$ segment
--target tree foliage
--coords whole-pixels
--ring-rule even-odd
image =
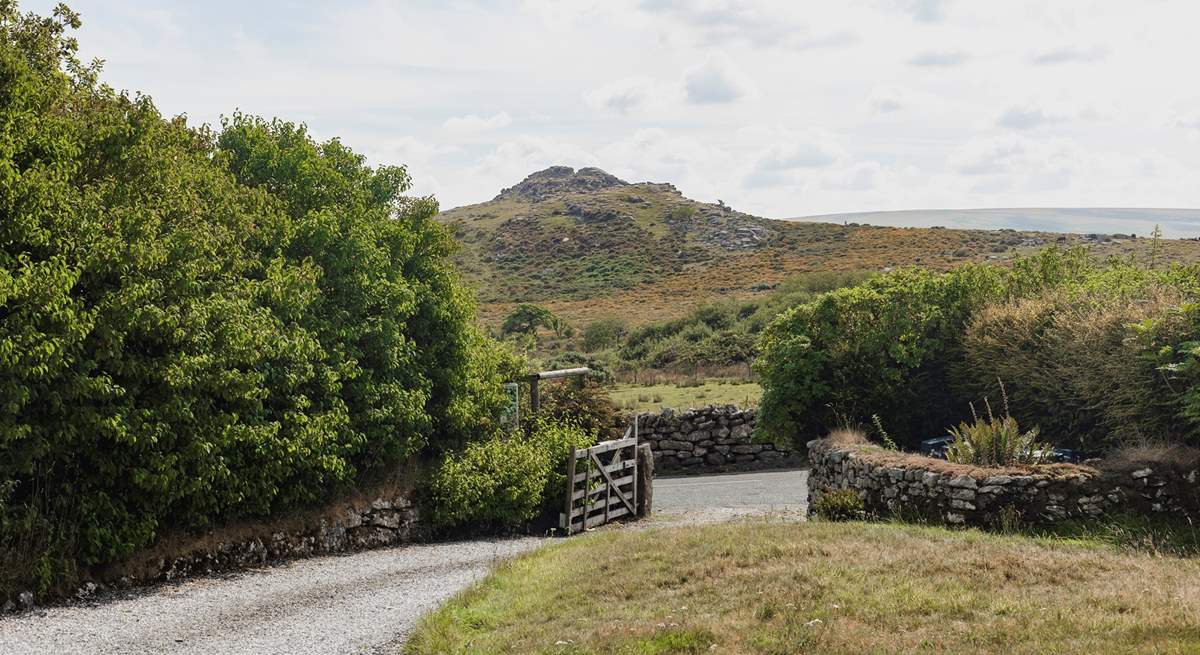
[[[260,515],[315,501],[364,473],[434,447],[459,446],[470,434],[485,433],[504,400],[500,379],[513,371],[512,358],[472,328],[473,305],[448,262],[452,241],[432,219],[438,208],[432,199],[404,197],[410,181],[404,167],[374,167],[336,140],[319,143],[300,125],[234,114],[218,132],[161,116],[148,97],[119,93],[98,82],[98,64],[82,65],[70,34],[79,17],[61,6],[51,18],[20,14],[12,2],[0,2],[0,248],[0,486],[1,549],[23,539],[45,587],[73,561],[90,564],[126,556],[168,528],[195,528],[235,517]]]
[[[615,317],[609,317],[596,320],[584,327],[582,335],[584,349],[589,352],[593,352],[616,346],[628,331],[625,322]]]
[[[540,327],[549,329],[559,333],[565,328],[565,324],[558,316],[548,309],[535,304],[524,303],[519,305],[504,318],[501,329],[502,335],[519,334],[534,335]]]

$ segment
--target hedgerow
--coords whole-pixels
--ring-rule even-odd
[[[534,421],[528,436],[521,431],[468,444],[462,451],[449,453],[433,476],[430,487],[435,523],[443,527],[451,527],[467,523],[501,529],[514,527],[533,519],[543,512],[552,512],[562,500],[566,482],[563,470],[572,447],[585,448],[597,443],[597,434],[568,419],[541,418]]]
[[[486,435],[505,400],[500,384],[514,361],[473,327],[473,303],[447,260],[454,243],[432,219],[438,208],[430,198],[406,198],[410,178],[402,166],[367,167],[362,157],[335,140],[317,143],[301,125],[234,114],[217,131],[162,117],[148,97],[116,92],[98,81],[99,66],[80,63],[70,30],[79,26],[78,16],[62,6],[49,18],[19,14],[13,2],[0,2],[0,400],[0,569],[0,593],[33,570],[42,592],[75,568],[125,557],[169,528],[190,529],[309,504],[370,472],[424,452],[460,447],[472,435]]]
[[[1200,358],[1200,323],[1196,322],[1200,269],[1191,265],[1155,269],[1126,260],[1096,263],[1081,249],[1052,249],[1014,261],[1012,268],[970,264],[944,274],[908,269],[872,279],[857,287],[833,291],[812,302],[784,312],[764,332],[756,365],[765,389],[759,415],[761,430],[770,438],[802,440],[842,425],[865,425],[874,414],[881,416],[898,442],[910,447],[964,420],[963,408],[995,391],[998,379],[1010,393],[1013,416],[1056,444],[1098,451],[1137,440],[1195,442],[1200,436],[1200,375],[1195,362]]]

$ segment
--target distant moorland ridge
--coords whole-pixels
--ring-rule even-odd
[[[438,216],[462,245],[456,262],[479,294],[484,322],[494,327],[515,303],[536,301],[578,326],[597,318],[617,315],[632,325],[679,316],[700,305],[719,299],[749,299],[767,293],[777,284],[800,273],[822,270],[876,270],[915,265],[943,270],[968,261],[1004,261],[1050,244],[1091,246],[1099,256],[1149,252],[1148,228],[1112,230],[1108,233],[1070,234],[1035,229],[958,229],[869,225],[831,215],[821,221],[768,219],[740,212],[722,202],[706,203],[686,198],[671,183],[627,182],[600,169],[554,166],[533,173],[486,202],[448,210]],[[1200,242],[1167,240],[1161,243],[1164,257],[1185,261],[1200,259]]]

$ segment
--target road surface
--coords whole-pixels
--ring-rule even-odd
[[[803,520],[807,509],[807,470],[757,472],[656,478],[654,482],[654,512],[673,522],[685,522],[689,520],[704,522],[756,515],[770,515]]]

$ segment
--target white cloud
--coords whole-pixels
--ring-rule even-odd
[[[733,65],[729,58],[721,54],[715,54],[708,57],[703,63],[688,70],[683,81],[686,100],[693,104],[720,104],[733,102],[745,96],[749,92],[751,85],[747,77]]]
[[[814,31],[809,24],[813,16],[802,7],[746,2],[672,0],[643,0],[639,5],[640,9],[652,15],[657,21],[674,28],[683,28],[688,38],[703,48],[724,47],[736,44],[755,48],[774,47],[802,50],[843,47],[859,42],[859,36],[850,29],[830,31]]]
[[[1021,136],[978,139],[968,143],[954,155],[955,166],[960,173],[980,177],[971,188],[978,193],[1020,192],[1033,194],[1066,189],[1071,183],[1077,171],[1095,165],[1089,164],[1076,143],[1065,139],[1035,140]]]
[[[909,59],[908,63],[913,66],[922,67],[951,67],[958,66],[967,62],[971,58],[967,53],[960,51],[926,51],[918,54]]]
[[[888,114],[898,112],[912,107],[917,102],[913,94],[903,89],[892,87],[882,87],[873,89],[866,101],[866,106],[869,111],[878,114]]]
[[[798,140],[787,144],[773,147],[758,160],[757,169],[767,171],[788,170],[800,168],[818,168],[827,166],[837,161],[840,155],[837,149],[829,143],[821,140]]]
[[[535,169],[554,164],[597,165],[625,178],[674,182],[686,194],[776,217],[851,210],[978,206],[1117,205],[1200,206],[1200,116],[1194,89],[1163,66],[1200,59],[1194,26],[1200,19],[1200,5],[1184,0],[1160,0],[1150,12],[1135,3],[1021,0],[991,3],[890,0],[813,5],[762,0],[579,0],[524,0],[514,3],[394,3],[360,0],[312,5],[310,12],[281,11],[277,0],[246,4],[240,12],[213,12],[196,3],[162,0],[151,10],[99,0],[71,0],[85,19],[79,38],[83,57],[107,60],[103,78],[116,87],[147,91],[165,114],[212,122],[235,109],[307,123],[318,138],[340,137],[375,163],[407,164],[418,193],[435,193],[445,208],[485,200]],[[22,8],[46,14],[57,0],[26,0]]]
[[[1175,127],[1191,130],[1200,130],[1200,113],[1195,113],[1191,114],[1181,114],[1176,116],[1172,122]]]
[[[911,15],[913,19],[919,22],[934,23],[942,21],[945,17],[946,9],[950,3],[948,0],[897,0],[897,4],[902,10],[906,11]]]
[[[846,157],[845,151],[832,135],[818,130],[807,130],[799,133],[784,131],[763,131],[764,135],[772,144],[756,157],[748,173],[744,178],[746,186],[753,188],[793,185],[812,172],[827,168]]]
[[[644,76],[636,76],[622,79],[606,85],[587,94],[588,101],[595,107],[623,114],[627,114],[644,107],[650,103],[655,87],[654,80]]]
[[[511,124],[512,120],[508,113],[502,111],[488,117],[483,117],[473,114],[449,118],[443,123],[443,127],[449,131],[461,133],[475,133],[495,130],[506,127]]]
[[[1061,64],[1094,62],[1105,58],[1108,53],[1107,49],[1100,47],[1081,49],[1066,47],[1040,53],[1031,57],[1031,63],[1038,66],[1049,66]]]
[[[1005,110],[997,120],[997,125],[1006,128],[1022,130],[1032,129],[1046,125],[1060,122],[1065,119],[1058,116],[1048,115],[1039,108],[1033,107],[1023,107],[1013,106]]]
[[[874,189],[878,186],[883,170],[882,165],[874,161],[859,161],[845,168],[834,171],[825,176],[825,183],[828,188],[852,191],[866,191]]]

